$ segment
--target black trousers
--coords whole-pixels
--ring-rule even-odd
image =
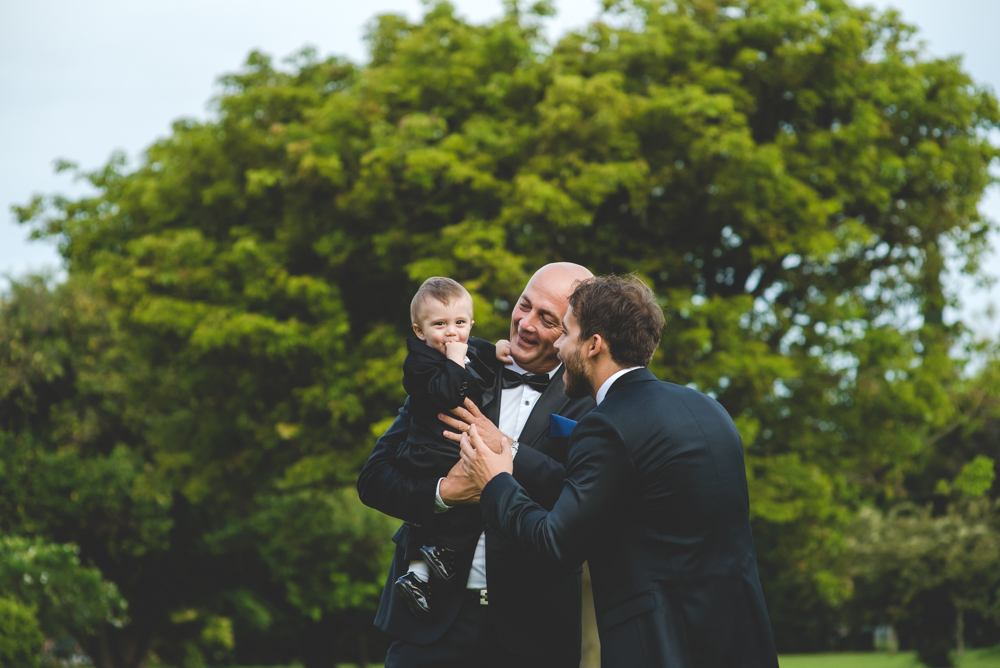
[[[427,645],[420,645],[394,640],[390,643],[384,668],[579,668],[579,660],[569,661],[523,657],[510,652],[497,636],[489,619],[489,608],[467,599],[452,625],[442,637]],[[512,639],[512,644],[517,645],[516,639]]]

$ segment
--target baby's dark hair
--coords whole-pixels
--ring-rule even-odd
[[[411,301],[410,310],[411,322],[417,323],[419,309],[427,299],[432,298],[444,304],[450,304],[454,301],[463,297],[471,299],[469,292],[459,283],[450,278],[442,277],[430,277],[422,284]]]

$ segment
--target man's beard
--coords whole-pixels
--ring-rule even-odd
[[[590,396],[593,390],[587,370],[578,351],[575,351],[567,355],[563,353],[562,358],[564,366],[564,393],[568,398],[573,399]]]

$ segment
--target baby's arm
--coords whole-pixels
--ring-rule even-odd
[[[510,354],[511,348],[510,341],[501,339],[496,342],[496,358],[503,363],[508,364],[512,363],[513,360]]]
[[[403,367],[403,387],[411,397],[424,397],[443,410],[448,411],[463,403],[467,395],[467,388],[477,381],[464,363],[467,346],[456,342],[447,344],[447,360],[425,358],[414,361],[409,355]],[[457,353],[463,353],[460,358]]]

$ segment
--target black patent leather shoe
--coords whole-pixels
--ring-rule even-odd
[[[420,619],[427,619],[431,616],[433,595],[432,587],[430,583],[418,579],[411,570],[399,578],[394,585],[395,591],[405,602],[416,618]]]
[[[452,549],[433,546],[423,546],[420,550],[424,558],[425,562],[435,577],[445,581],[450,581],[456,574],[456,565],[458,552]]]

